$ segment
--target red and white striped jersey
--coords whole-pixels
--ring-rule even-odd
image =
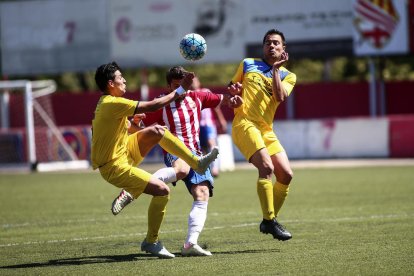
[[[213,108],[219,105],[222,99],[222,95],[204,91],[196,90],[198,91],[189,91],[184,99],[175,101],[166,106],[162,109],[151,113],[146,113],[147,117],[143,120],[144,124],[148,126],[154,123],[167,126],[170,131],[182,141],[191,150],[201,155],[200,143],[199,138],[200,128],[201,110],[205,108]]]

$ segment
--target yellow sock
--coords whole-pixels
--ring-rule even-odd
[[[279,182],[276,182],[273,189],[274,205],[274,210],[276,218],[286,198],[289,191],[289,185],[286,185]]]
[[[264,220],[265,219],[270,220],[274,218],[273,193],[273,185],[271,180],[262,178],[259,178],[257,182],[257,191],[259,198],[262,210]]]
[[[170,131],[166,129],[164,135],[160,141],[159,140],[159,145],[165,150],[170,153],[176,156],[177,156],[183,160],[193,168],[197,169],[198,168],[198,164],[199,156],[195,155],[187,148],[183,142],[173,135]]]
[[[159,232],[164,216],[166,212],[166,206],[169,200],[169,195],[165,196],[154,196],[152,199],[148,209],[148,229],[147,233],[146,240],[149,243],[154,243],[158,240]]]

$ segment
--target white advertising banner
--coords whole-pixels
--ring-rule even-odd
[[[288,154],[289,158],[296,159],[306,158],[309,154],[309,147],[307,139],[306,139],[308,131],[308,123],[309,122],[305,121],[298,120],[293,122],[289,121],[278,121],[274,122],[274,129],[278,138],[282,144]]]
[[[309,159],[316,158],[335,158],[380,157],[389,157],[389,148],[388,119],[346,119],[336,120],[332,120],[289,121],[281,122],[276,122],[274,125],[277,135],[288,154],[289,158],[298,159],[305,158]]]
[[[351,1],[335,0],[325,1],[327,0],[292,0],[288,1],[278,0],[261,0],[259,1],[246,1],[246,9],[248,12],[247,36],[246,38],[248,43],[254,43],[261,42],[266,31],[272,28],[276,28],[284,32],[287,42],[314,40],[331,40],[339,38],[352,38],[352,14]]]
[[[290,159],[309,159],[332,158],[358,158],[389,157],[389,122],[386,118],[382,119],[375,119],[365,118],[358,119],[310,120],[280,121],[275,121],[273,127],[279,140],[280,140]],[[235,161],[244,161],[246,160],[234,144],[233,146]]]
[[[353,28],[354,53],[357,55],[375,55],[398,54],[405,54],[409,52],[408,25],[408,15],[407,0],[401,0],[377,1],[369,0],[353,0],[354,21]]]
[[[385,119],[353,119],[351,120],[333,120],[311,121],[309,125],[309,131],[308,135],[309,139],[309,153],[311,158],[332,158],[355,157],[388,157],[388,121]]]
[[[106,21],[107,9],[107,1],[81,0],[64,1],[60,0],[51,0],[47,1],[19,1],[0,3],[0,19],[2,66],[3,74],[22,74],[27,75],[45,73],[56,73],[68,71],[81,71],[96,68],[97,64],[107,59],[109,51],[108,34],[108,25]]]
[[[179,1],[169,0],[158,1],[150,0],[137,1],[133,0],[122,0],[118,1],[110,1],[110,8],[111,14],[110,19],[111,57],[126,66],[170,65],[181,64],[186,62],[181,56],[179,50],[179,42],[184,35],[190,33],[198,33],[206,39],[207,47],[207,53],[200,62],[206,63],[211,62],[225,62],[244,58],[244,29],[243,2],[235,1],[206,0],[202,1],[183,0]]]

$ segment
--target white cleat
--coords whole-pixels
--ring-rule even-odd
[[[218,147],[214,147],[209,153],[204,156],[200,157],[198,164],[198,168],[196,169],[194,169],[197,173],[202,174],[207,170],[209,166],[217,157],[219,153],[219,151]]]
[[[122,190],[118,197],[113,201],[111,210],[114,216],[120,213],[124,207],[125,207],[134,200],[132,195],[126,191],[124,190]]]
[[[141,244],[141,250],[159,257],[159,258],[170,259],[175,257],[175,255],[171,253],[162,245],[161,241],[157,241],[156,243],[148,243],[145,239]]]
[[[181,254],[183,257],[196,256],[212,256],[212,253],[209,251],[205,250],[198,245],[196,244],[191,244],[191,246],[187,248],[184,246],[181,250]]]

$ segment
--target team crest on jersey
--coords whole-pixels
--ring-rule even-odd
[[[354,21],[355,26],[361,38],[360,43],[369,42],[374,48],[381,49],[388,43],[398,24],[400,19],[392,0],[356,0],[354,8],[356,13]]]
[[[270,97],[273,95],[271,83],[270,81],[262,77],[259,74],[255,73],[251,73],[247,78],[249,79],[257,85],[261,87],[261,90],[265,92],[265,94],[269,96]]]

